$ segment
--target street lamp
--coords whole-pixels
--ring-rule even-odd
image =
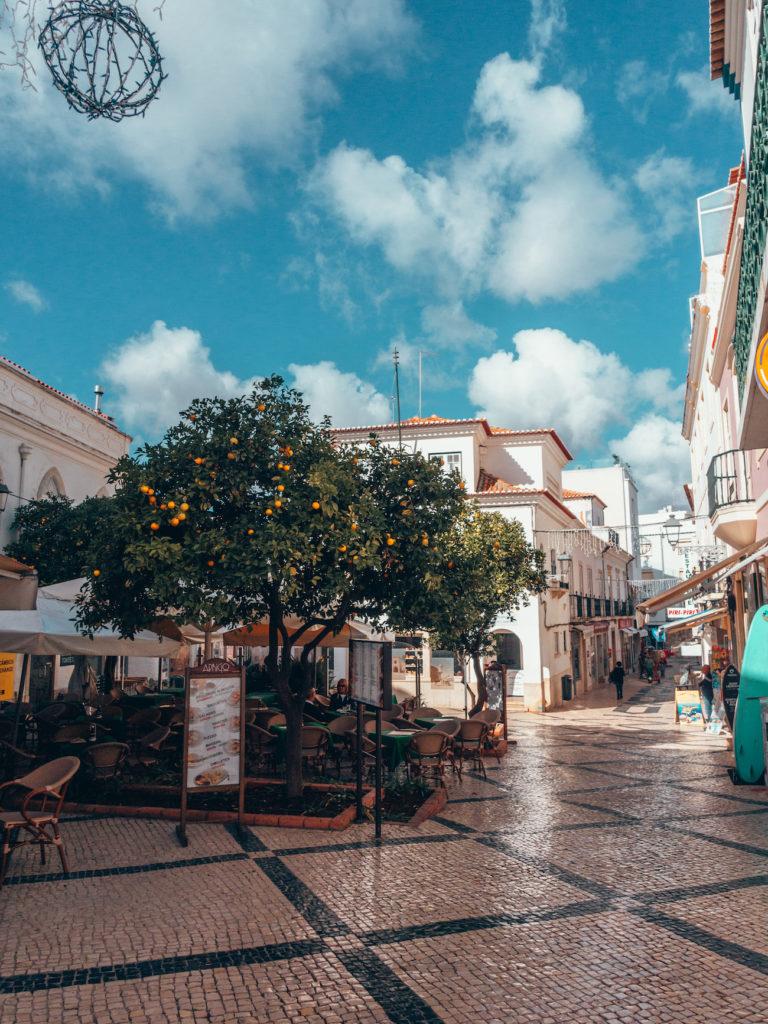
[[[7,504],[8,497],[10,493],[9,488],[5,484],[0,482],[0,514],[5,511]]]
[[[667,540],[671,547],[675,548],[679,542],[681,529],[680,521],[670,514],[669,518],[663,523],[662,528]]]

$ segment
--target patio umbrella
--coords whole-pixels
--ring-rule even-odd
[[[267,619],[239,627],[224,633],[224,641],[227,646],[269,647],[269,624]],[[365,639],[368,635],[357,625],[346,623],[338,633],[326,636],[319,644],[320,648],[347,647],[350,639]],[[322,630],[322,627],[312,627],[299,638],[293,646],[299,647],[307,645],[315,639]],[[289,617],[285,621],[286,628],[291,635],[301,628],[302,622],[298,619]]]

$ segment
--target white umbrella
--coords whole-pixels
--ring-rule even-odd
[[[98,630],[90,637],[79,632],[75,623],[76,607],[68,600],[47,596],[42,588],[38,593],[37,608],[32,611],[0,611],[0,650],[9,653],[21,653],[37,655],[125,655],[156,658],[175,655],[181,645],[176,641],[148,631],[139,631],[133,639],[124,638],[112,627]]]

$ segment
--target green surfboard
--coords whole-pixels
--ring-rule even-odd
[[[768,696],[768,605],[764,605],[755,614],[750,627],[743,659],[740,684],[734,722],[734,749],[736,770],[742,782],[752,784],[759,782],[765,770],[760,698]]]

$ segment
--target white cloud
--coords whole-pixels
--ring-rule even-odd
[[[531,0],[531,19],[529,27],[529,44],[534,54],[540,54],[550,48],[556,35],[565,30],[567,22],[566,8],[564,0]]]
[[[668,367],[647,369],[636,374],[634,381],[634,391],[637,399],[649,403],[657,410],[666,414],[673,415],[681,413],[685,392],[685,383],[674,384],[672,378],[672,372]]]
[[[274,166],[295,164],[320,110],[338,99],[334,79],[364,67],[393,68],[415,32],[402,0],[283,0],[279,4],[254,0],[199,0],[164,5],[162,22],[149,4],[142,5],[141,15],[155,32],[168,76],[145,118],[128,119],[118,124],[88,120],[68,109],[62,96],[55,91],[35,46],[29,54],[37,69],[36,90],[22,89],[17,75],[9,71],[0,75],[0,132],[4,140],[0,161],[6,166],[18,166],[45,187],[107,189],[112,179],[135,178],[149,185],[150,192],[167,215],[210,216],[223,209],[250,205],[253,200],[246,159],[253,154]],[[0,37],[0,51],[9,44]]]
[[[699,71],[688,71],[678,73],[676,82],[683,90],[687,96],[690,114],[694,115],[715,113],[733,117],[738,114],[739,106],[735,98],[724,86],[722,80],[710,80],[709,71],[705,68]]]
[[[625,63],[620,70],[616,86],[616,94],[618,101],[628,108],[634,119],[641,123],[646,122],[652,105],[655,99],[667,92],[669,85],[669,75],[660,72],[658,68],[651,69],[644,60],[632,60]]]
[[[310,193],[338,219],[355,242],[380,248],[388,262],[398,271],[435,280],[448,301],[486,289],[510,301],[561,298],[617,278],[641,257],[644,243],[621,188],[604,176],[588,155],[586,115],[578,93],[561,85],[542,85],[540,65],[501,54],[486,64],[479,77],[473,103],[474,125],[469,141],[440,164],[415,170],[396,154],[379,160],[371,151],[341,144],[318,164],[309,182]]]
[[[615,353],[604,354],[590,341],[574,341],[563,332],[552,328],[519,331],[513,338],[514,351],[499,351],[478,360],[470,376],[469,397],[478,408],[478,413],[495,425],[524,428],[553,427],[562,433],[566,442],[577,447],[590,447],[597,443],[605,429],[618,419],[623,402],[627,402],[631,393],[632,373]]]
[[[623,438],[610,442],[610,450],[616,453],[631,466],[632,472],[638,483],[641,511],[652,511],[670,503],[678,505],[684,501],[683,484],[691,479],[690,453],[688,445],[681,435],[681,422],[651,412],[639,419]]]
[[[179,412],[197,397],[214,397],[229,398],[249,391],[253,380],[240,380],[233,373],[216,368],[199,332],[186,327],[170,328],[162,321],[155,321],[148,332],[131,337],[105,359],[101,367],[108,391],[116,393],[110,404],[114,403],[120,423],[128,429],[140,431],[143,437],[155,436],[177,420]]]
[[[695,197],[697,193],[697,185],[701,178],[690,159],[666,155],[663,149],[644,160],[635,173],[634,182],[649,201],[656,214],[656,231],[661,241],[669,241],[684,230],[692,228],[695,215]]]
[[[474,320],[468,315],[462,302],[458,301],[453,303],[426,306],[422,311],[421,322],[427,344],[441,348],[462,347],[466,345],[490,345],[497,339],[496,331]]]
[[[315,364],[291,364],[288,368],[294,379],[295,387],[302,392],[316,421],[328,415],[336,426],[354,426],[388,422],[391,418],[390,404],[387,398],[366,382],[353,373],[339,370],[333,362],[325,360]]]
[[[23,279],[13,279],[6,283],[5,288],[16,302],[29,306],[35,313],[40,312],[48,305],[38,288],[31,283]]]

